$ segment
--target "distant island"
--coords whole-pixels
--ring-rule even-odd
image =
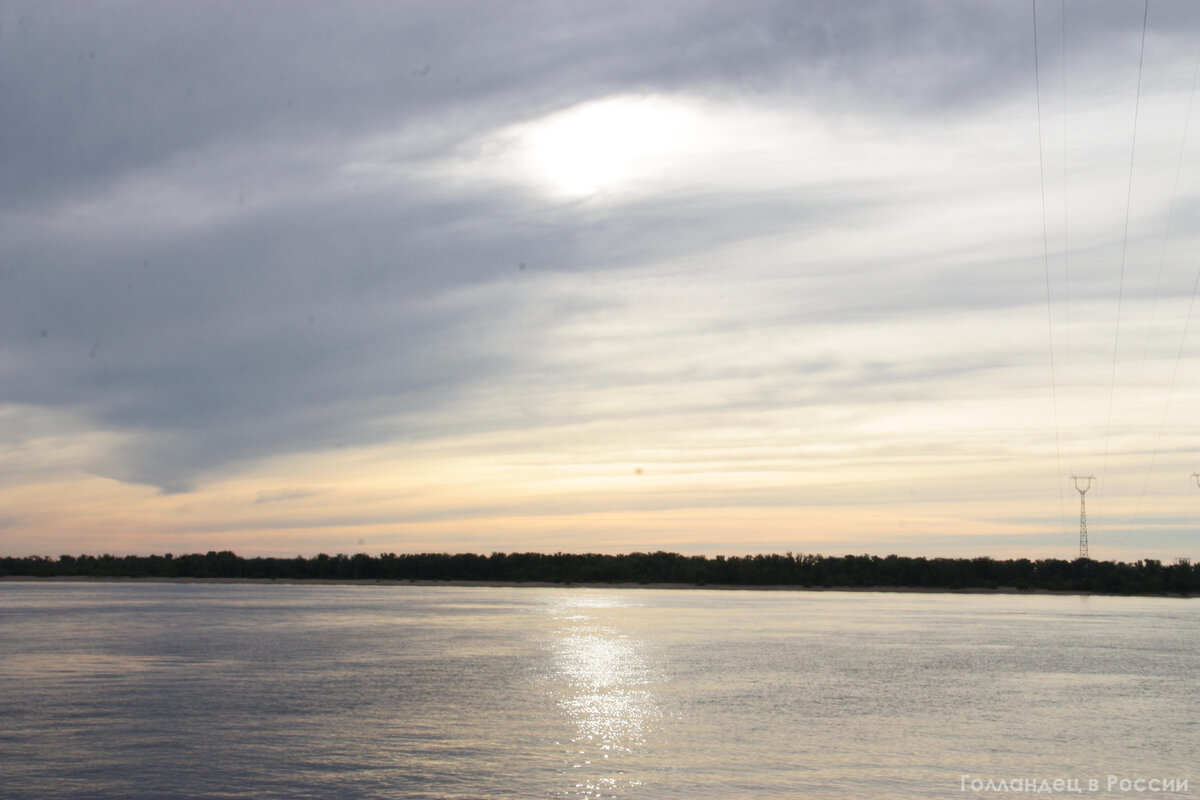
[[[494,553],[490,555],[437,553],[368,555],[322,554],[307,558],[242,557],[230,551],[210,551],[204,554],[110,555],[0,557],[0,577],[392,581],[629,585],[662,585],[952,591],[1049,591],[1136,595],[1200,595],[1200,565],[1181,558],[1171,565],[1152,558],[1129,563],[1090,560],[903,557],[899,556],[783,554],[705,557],[662,552],[614,555],[555,553]]]

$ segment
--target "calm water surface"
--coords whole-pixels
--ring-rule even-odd
[[[1084,797],[1147,796],[1106,789],[1107,777],[1189,779],[1189,792],[1163,796],[1200,796],[1200,601],[1182,599],[908,594],[297,585],[0,583],[0,796],[19,798],[292,798],[916,798],[1005,796],[970,790],[969,779],[1080,779]],[[1100,791],[1087,792],[1087,779],[1099,779]]]

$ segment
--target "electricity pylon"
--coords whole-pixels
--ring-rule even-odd
[[[1071,479],[1075,488],[1079,492],[1081,500],[1080,513],[1080,522],[1079,559],[1089,559],[1086,514],[1086,507],[1085,496],[1087,491],[1091,488],[1092,482],[1096,480],[1094,475],[1084,476],[1079,476],[1071,475]],[[1079,481],[1087,481],[1086,485],[1081,488]]]

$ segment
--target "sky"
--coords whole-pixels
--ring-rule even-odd
[[[151,2],[0,2],[0,555],[224,551],[250,556],[368,552],[779,552],[1075,558],[1081,501],[1068,476],[1096,476],[1086,496],[1092,558],[1200,558],[1200,311],[1193,312],[1200,262],[1200,108],[1193,110],[1200,4],[1177,2],[840,2]]]

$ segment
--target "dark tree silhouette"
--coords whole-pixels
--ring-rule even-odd
[[[1088,560],[997,560],[989,558],[962,559],[858,555],[832,556],[788,553],[706,557],[663,552],[615,555],[554,553],[496,553],[485,555],[436,553],[366,555],[320,554],[310,558],[243,558],[230,551],[210,551],[204,554],[39,556],[0,557],[0,576],[123,578],[299,579],[401,581],[491,581],[514,583],[666,584],[846,588],[922,588],[940,590],[1018,589],[1117,594],[1165,594],[1194,595],[1200,593],[1200,567],[1183,558],[1168,566],[1152,558],[1129,563]]]

